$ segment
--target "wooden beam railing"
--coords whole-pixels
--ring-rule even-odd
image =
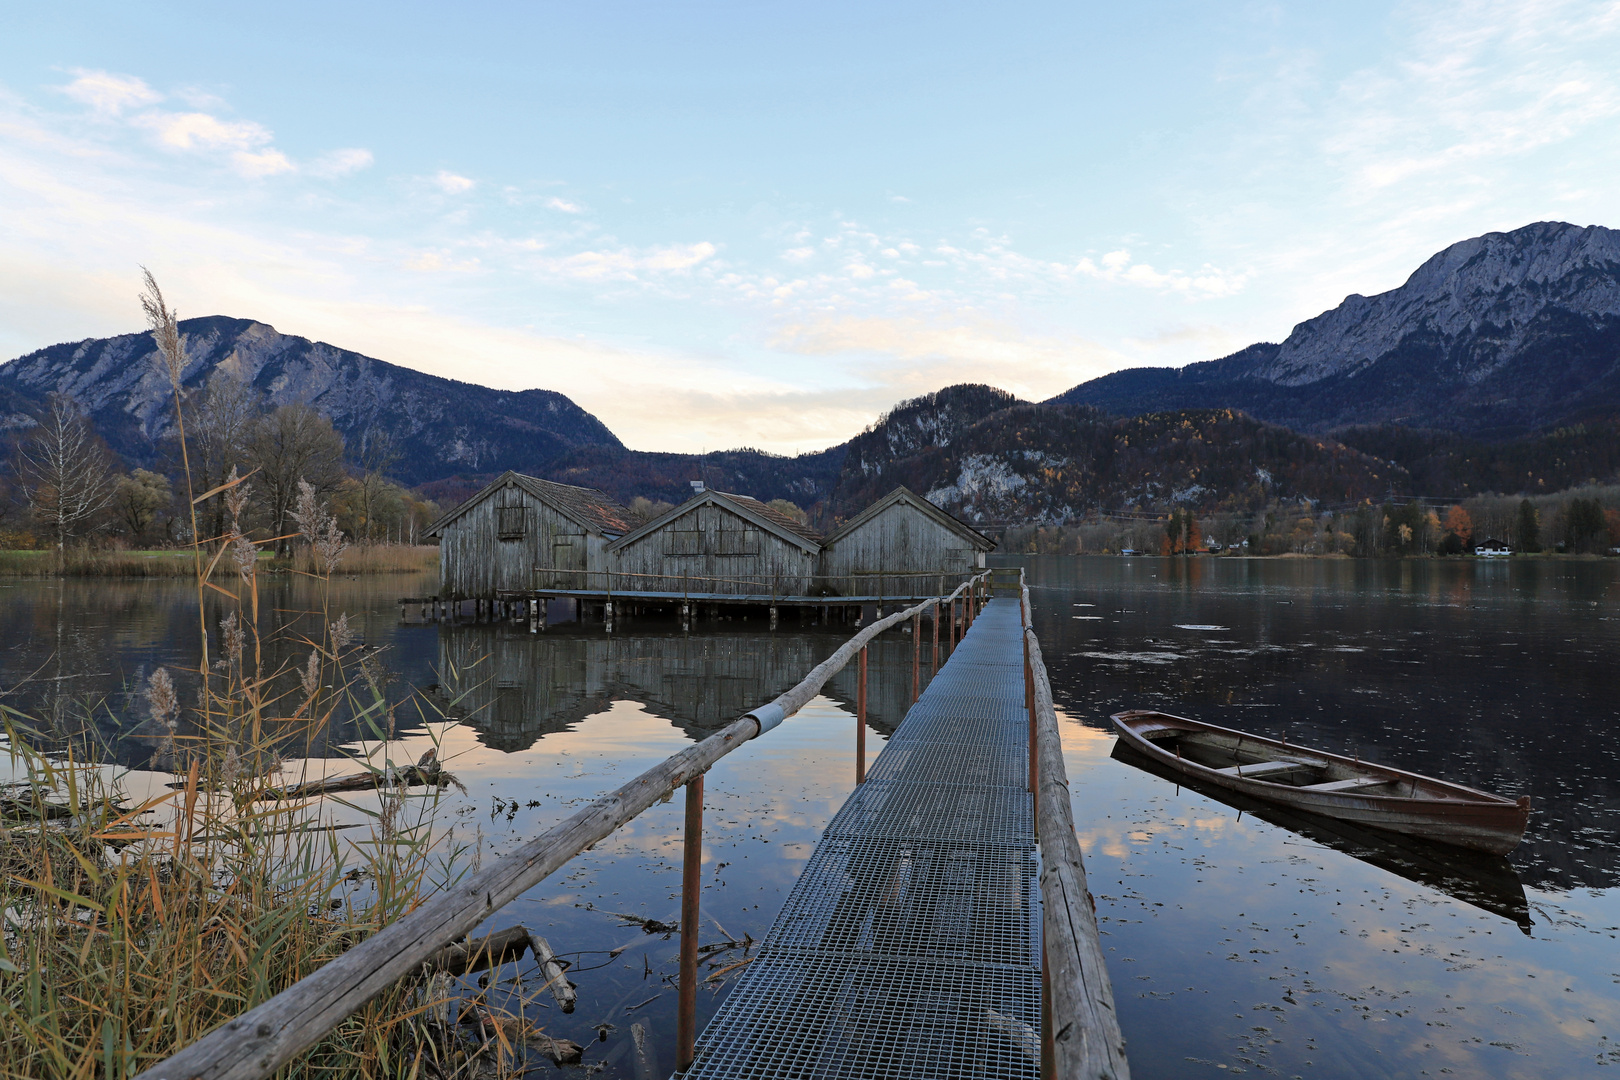
[[[138,1076],[136,1080],[257,1080],[270,1075],[324,1037],[334,1027],[396,981],[419,970],[440,949],[456,941],[585,850],[682,787],[698,780],[721,758],[797,713],[876,636],[937,605],[953,602],[989,574],[981,572],[946,597],[935,597],[876,621],[856,634],[791,689],[734,721],[718,733],[679,752],[609,794],[598,799],[482,871],[450,887],[284,991],[226,1023]]]
[[[1036,820],[1041,859],[1040,883],[1043,906],[1043,967],[1042,1076],[1074,1080],[1129,1080],[1129,1068],[1097,928],[1094,899],[1089,891],[1073,819],[1071,797],[1051,688],[1033,626],[1028,586],[1020,577],[1020,591],[1035,760],[1031,779],[1036,791]]]

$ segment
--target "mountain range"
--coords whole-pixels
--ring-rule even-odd
[[[959,385],[901,403],[863,433],[824,451],[788,457],[747,449],[694,455],[631,451],[600,421],[563,395],[544,390],[502,391],[432,376],[246,320],[216,316],[185,321],[188,390],[223,371],[255,387],[273,404],[302,399],[329,417],[353,454],[381,432],[401,454],[395,477],[445,504],[507,468],[602,489],[619,498],[684,499],[691,479],[765,500],[788,498],[830,525],[901,482],[975,521],[1063,521],[1100,508],[1239,507],[1294,497],[1344,503],[1402,493],[1459,497],[1479,491],[1543,491],[1616,475],[1620,460],[1620,231],[1546,222],[1462,241],[1429,258],[1401,287],[1372,297],[1356,296],[1296,327],[1281,344],[1258,343],[1224,358],[1179,368],[1140,368],[1114,372],[1036,404],[984,385]],[[131,465],[153,463],[171,422],[170,390],[148,334],[131,334],[52,346],[0,365],[0,429],[25,429],[53,390],[74,395],[115,450]]]

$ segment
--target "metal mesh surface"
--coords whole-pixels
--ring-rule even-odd
[[[1039,1072],[1040,974],[1040,903],[1032,800],[1027,790],[1027,733],[1018,602],[998,599],[986,608],[879,755],[867,778],[832,820],[756,957],[700,1039],[690,1078],[968,1078],[1035,1078]]]

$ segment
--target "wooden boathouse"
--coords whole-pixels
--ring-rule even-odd
[[[996,543],[902,485],[858,514],[823,540],[820,562],[820,583],[842,595],[905,597],[943,592],[942,586],[984,568],[986,554],[995,548]]]
[[[509,471],[432,523],[425,535],[440,540],[440,601],[485,600],[506,592],[526,592],[536,588],[580,589],[589,571],[606,569],[605,551],[610,543],[632,530],[635,519],[629,510],[595,489],[557,483]]]
[[[733,596],[750,595],[796,596],[809,594],[821,551],[821,538],[810,528],[750,497],[709,489],[700,492],[684,503],[608,544],[605,549],[623,593],[639,592]]]
[[[897,488],[824,539],[810,527],[756,499],[705,488],[652,521],[636,524],[630,511],[599,491],[508,473],[433,523],[427,534],[440,538],[440,591],[437,597],[401,599],[401,618],[527,621],[532,631],[545,629],[560,603],[563,616],[599,618],[611,628],[615,617],[660,611],[677,613],[686,627],[695,619],[741,618],[765,608],[773,628],[783,608],[804,619],[862,624],[883,616],[885,608],[943,594],[978,571],[995,542],[904,487]]]

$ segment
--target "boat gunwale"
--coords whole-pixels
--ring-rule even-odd
[[[1176,762],[1176,767],[1185,771],[1189,767],[1218,785],[1235,781],[1243,784],[1264,785],[1268,789],[1302,794],[1313,800],[1378,800],[1387,806],[1464,807],[1528,809],[1526,796],[1517,800],[1434,777],[1309,747],[1292,745],[1278,740],[1154,710],[1127,710],[1109,716],[1117,729],[1152,756]],[[1432,784],[1464,796],[1460,799],[1379,794],[1368,790],[1324,791],[1220,771],[1189,758],[1173,755],[1130,726],[1132,720],[1162,718],[1193,732],[1204,731],[1237,737],[1243,741],[1266,745],[1283,751],[1319,757],[1361,771]]]

